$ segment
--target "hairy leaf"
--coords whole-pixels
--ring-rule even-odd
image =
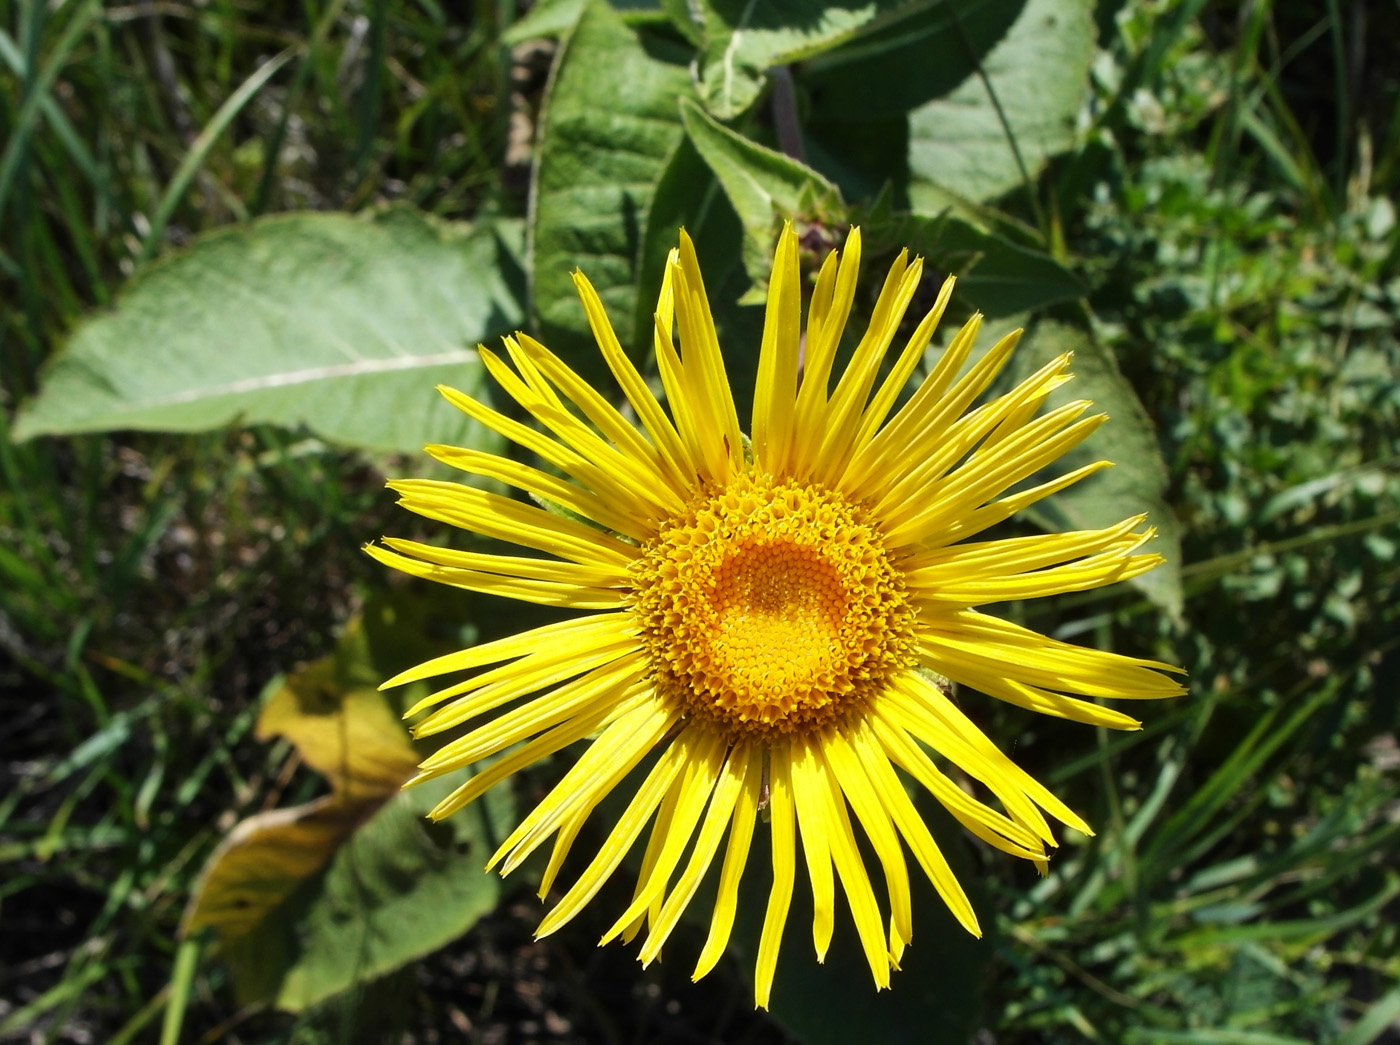
[[[778,229],[784,219],[828,225],[838,224],[845,219],[845,209],[838,189],[817,172],[790,157],[767,148],[723,126],[693,102],[683,101],[680,106],[686,133],[719,182],[745,229],[744,261],[751,279],[766,280]]]
[[[484,374],[475,347],[519,325],[521,311],[512,262],[491,228],[441,224],[411,210],[396,208],[368,218],[320,212],[273,217],[206,235],[185,251],[152,266],[132,283],[112,310],[85,320],[47,370],[39,394],[20,410],[15,437],[126,429],[201,431],[236,422],[308,427],[326,438],[367,449],[411,451],[432,440],[479,446],[496,440],[442,401],[432,386],[441,381],[474,393]]]
[[[910,112],[910,198],[915,210],[937,212],[952,198],[981,201],[996,197],[1034,177],[1051,156],[1072,144],[1076,117],[1084,100],[1096,40],[1090,0],[988,0],[983,4],[949,8],[958,23],[950,38],[961,45],[958,85]],[[1010,14],[1015,21],[984,55],[978,45],[1005,25]]]

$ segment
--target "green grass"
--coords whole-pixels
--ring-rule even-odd
[[[1375,1042],[1394,1035],[1400,969],[1396,730],[1400,727],[1400,342],[1400,244],[1393,201],[1400,186],[1400,93],[1390,51],[1400,12],[1375,6],[1362,43],[1349,4],[1138,2],[1104,14],[1091,143],[1041,179],[1037,208],[1089,282],[1102,330],[1158,425],[1186,535],[1187,625],[1178,631],[1129,597],[1064,602],[1045,626],[1162,651],[1191,669],[1192,697],[1149,713],[1142,733],[1108,736],[1004,712],[998,735],[1019,737],[1015,755],[1103,829],[1065,845],[1044,881],[973,852],[994,896],[999,932],[983,1022],[998,1042]],[[380,466],[296,435],[260,429],[195,436],[123,435],[14,444],[0,431],[0,888],[0,1041],[338,1041],[357,1020],[361,1041],[506,1026],[511,1040],[568,1036],[558,1021],[599,1040],[686,1040],[723,1026],[732,1040],[778,1040],[771,1025],[748,1017],[731,969],[708,996],[689,993],[674,969],[641,974],[621,951],[595,953],[584,929],[548,947],[528,942],[529,917],[510,904],[464,943],[332,1010],[297,1019],[237,1011],[220,965],[175,935],[196,872],[236,817],[310,796],[311,779],[250,735],[263,686],[278,672],[326,652],[372,578],[357,546],[386,527]],[[496,41],[513,5],[363,2],[243,5],[220,0],[202,5],[0,4],[0,359],[7,417],[81,313],[108,304],[140,263],[204,230],[267,212],[307,207],[349,210],[396,198],[451,216],[525,209],[518,172],[502,177],[512,86],[509,54]],[[604,983],[608,1012],[589,1007]]]

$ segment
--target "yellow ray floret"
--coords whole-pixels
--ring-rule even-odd
[[[523,333],[480,355],[490,375],[533,425],[448,388],[442,394],[469,416],[539,458],[540,466],[473,449],[431,445],[427,451],[470,481],[393,481],[405,508],[478,537],[467,549],[388,537],[366,550],[391,568],[473,592],[587,612],[442,656],[399,674],[386,686],[448,677],[410,710],[418,738],[452,731],[411,781],[470,773],[430,814],[447,817],[516,773],[579,744],[579,754],[490,859],[507,874],[550,842],[539,895],[551,896],[569,853],[590,838],[594,847],[540,924],[540,935],[560,930],[593,900],[633,847],[644,847],[632,901],[611,915],[603,940],[641,938],[640,960],[655,961],[708,876],[718,880],[695,978],[716,966],[735,931],[740,880],[753,873],[767,881],[753,978],[756,1004],[768,1006],[800,865],[814,901],[812,941],[819,962],[831,947],[840,890],[876,987],[888,987],[917,926],[909,856],[967,932],[980,934],[977,916],[943,852],[907,789],[913,784],[987,845],[1045,869],[1056,821],[1087,834],[1091,826],[994,743],[976,722],[986,705],[949,699],[952,681],[1035,713],[1127,730],[1139,723],[1102,700],[1171,698],[1185,692],[1167,663],[1073,646],[996,617],[995,604],[1092,589],[1138,577],[1161,563],[1142,515],[1102,528],[1033,536],[989,537],[990,528],[1108,465],[1101,460],[1047,477],[1042,473],[1104,423],[1085,400],[1047,408],[1048,397],[1071,378],[1065,354],[1006,391],[988,396],[1020,340],[1012,331],[969,366],[982,318],[974,314],[905,396],[954,292],[951,277],[923,316],[906,317],[922,277],[922,259],[898,255],[845,368],[833,372],[855,299],[862,248],[858,229],[819,266],[803,326],[801,251],[790,226],[779,237],[769,289],[748,442],[742,432],[694,246],[684,232],[666,264],[653,327],[658,393],[621,347],[591,283],[574,275],[588,323],[622,395],[594,388],[563,360]],[[617,822],[589,824],[606,796],[623,786],[631,790]],[[770,868],[748,867],[756,833],[769,835]],[[504,483],[539,504],[481,489],[481,483]]]

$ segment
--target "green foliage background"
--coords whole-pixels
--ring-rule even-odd
[[[1399,877],[1400,573],[1400,230],[1400,86],[1391,51],[1400,10],[1363,1],[876,0],[866,3],[551,0],[443,5],[427,0],[54,6],[0,1],[0,767],[0,1040],[73,1041],[899,1041],[1288,1043],[1400,1041]],[[529,867],[503,885],[474,870],[510,815],[510,793],[432,832],[417,819],[427,798],[380,785],[403,753],[338,739],[392,717],[370,686],[424,656],[538,620],[488,600],[394,584],[357,552],[364,539],[411,530],[380,488],[384,474],[424,474],[423,441],[498,446],[432,393],[438,380],[490,397],[473,346],[523,326],[587,374],[602,375],[569,274],[585,269],[642,368],[661,266],[681,224],[695,237],[738,392],[751,383],[767,260],[782,220],[797,223],[808,264],[860,223],[869,260],[858,307],[871,304],[882,264],[905,245],[959,278],[953,322],[981,309],[991,335],[1026,326],[1019,367],[1074,347],[1075,387],[1114,415],[1089,449],[1120,466],[1042,508],[1023,528],[1097,525],[1148,510],[1170,563],[1137,585],[1010,611],[1052,634],[1185,664],[1192,696],[1143,711],[1141,733],[1100,734],[968,697],[987,730],[1101,830],[1065,841],[1045,879],[938,829],[992,932],[976,943],[957,932],[931,892],[915,899],[920,932],[892,993],[873,995],[840,932],[827,967],[812,964],[796,908],[771,1016],[752,1014],[745,938],[707,981],[689,985],[684,959],[641,970],[623,947],[593,948],[626,882],[562,935],[535,944]],[[559,770],[547,765],[516,783],[521,803]],[[253,838],[238,875],[218,861]]]

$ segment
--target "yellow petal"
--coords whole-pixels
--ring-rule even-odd
[[[973,935],[980,936],[981,932],[972,906],[961,886],[895,773],[885,749],[876,737],[870,724],[862,722],[849,731],[850,744],[855,756],[867,774],[873,793],[873,800],[892,820],[916,857],[926,875],[957,920]]]
[[[712,862],[727,826],[743,794],[752,748],[746,744],[741,744],[730,751],[706,808],[694,849],[687,864],[670,895],[665,900],[639,956],[645,966],[655,959],[689,903]],[[720,901],[716,903],[717,916]]]
[[[596,636],[595,629],[608,636],[625,634],[633,631],[634,623],[619,613],[604,613],[581,617],[577,617],[545,625],[514,635],[483,643],[424,662],[402,672],[380,685],[381,690],[428,678],[517,658],[539,650],[561,651],[564,657],[589,649]],[[422,708],[421,704],[407,714],[412,715]]]
[[[710,730],[704,730],[695,740],[693,749],[685,753],[686,759],[679,782],[673,792],[677,797],[672,815],[663,829],[659,822],[656,828],[662,838],[662,844],[651,866],[644,869],[634,901],[599,942],[605,943],[641,914],[662,894],[694,834],[706,805],[723,769],[726,741]]]
[[[640,681],[646,670],[645,657],[633,653],[551,691],[497,717],[491,722],[447,743],[422,763],[422,770],[436,770],[464,766],[488,757],[576,716],[589,714],[615,702],[619,696]]]
[[[793,801],[789,769],[792,754],[786,744],[774,745],[769,762],[769,803],[772,844],[773,881],[764,917],[755,969],[755,1001],[757,1007],[768,1009],[777,964],[778,951],[791,902],[795,873],[795,842]]]
[[[693,244],[682,229],[677,259],[674,287],[676,314],[681,336],[681,348],[687,371],[697,395],[692,407],[701,423],[702,461],[706,469],[705,478],[720,484],[742,467],[742,443],[737,416],[704,285]]]
[[[888,988],[891,962],[884,935],[882,918],[871,885],[868,872],[860,855],[846,809],[846,802],[828,766],[821,746],[813,744],[821,770],[831,855],[848,902],[877,989]]]
[[[595,338],[611,370],[633,408],[661,454],[677,489],[684,489],[696,472],[696,467],[674,426],[619,343],[593,286],[581,272],[575,272],[573,277]]]
[[[791,778],[798,825],[813,896],[814,914],[812,936],[818,962],[824,962],[833,935],[835,912],[834,881],[828,837],[827,808],[824,784],[820,776],[815,754],[810,744],[793,745],[796,757],[791,767]]]
[[[883,869],[890,902],[892,931],[889,950],[893,953],[912,940],[912,911],[907,868],[899,841],[890,819],[891,811],[882,797],[878,794],[850,743],[841,730],[835,730],[823,740],[822,753],[832,771],[839,789],[845,796],[875,850]]]
[[[635,548],[596,529],[501,496],[458,484],[422,479],[393,481],[387,485],[400,494],[400,504],[411,511],[486,536],[532,548],[586,565],[599,565],[625,569],[637,554]]]
[[[752,434],[755,460],[766,470],[777,475],[786,471],[792,446],[801,320],[801,293],[797,237],[790,223],[785,223],[777,247],[770,280],[753,405]]]
[[[607,707],[598,708],[569,720],[481,769],[437,804],[428,816],[439,821],[465,807],[496,784],[580,740],[615,720],[631,713],[653,698],[648,687],[639,687]],[[429,777],[420,774],[404,786],[409,786]]]
[[[692,764],[713,746],[714,736],[707,731],[701,732],[692,728],[682,732],[671,744],[646,778],[593,859],[572,886],[542,921],[536,932],[537,939],[555,932],[575,916],[603,885],[623,859],[682,770]]]
[[[503,874],[515,868],[576,809],[591,810],[616,783],[641,761],[679,717],[679,713],[654,700],[615,721],[605,729],[557,784],[501,845],[488,863],[488,869],[505,860]]]
[[[744,776],[743,792],[735,802],[731,826],[709,931],[692,975],[692,980],[698,980],[708,973],[718,961],[728,943],[736,913],[738,888],[750,849],[760,797],[764,760],[751,752]]]

